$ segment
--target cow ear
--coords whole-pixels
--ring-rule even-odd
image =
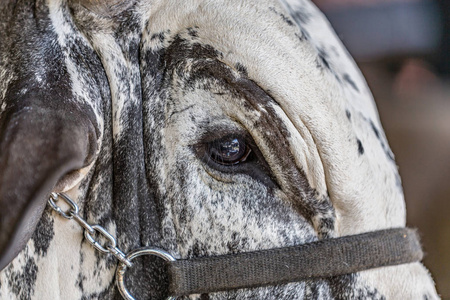
[[[11,105],[0,115],[0,270],[4,268],[25,246],[35,229],[45,207],[49,194],[61,178],[92,163],[97,149],[97,140],[98,132],[93,124],[92,108],[68,101],[51,101],[28,94],[26,99],[10,101]]]

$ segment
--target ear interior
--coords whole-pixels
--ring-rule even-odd
[[[47,201],[48,195],[64,175],[87,166],[93,161],[97,147],[97,133],[89,115],[90,108],[82,109],[79,105],[72,103],[66,103],[49,108],[35,104],[41,101],[37,100],[31,105],[23,105],[14,107],[3,113],[0,122],[0,256],[0,269],[4,268],[25,246],[35,229]]]

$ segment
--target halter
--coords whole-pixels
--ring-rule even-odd
[[[248,288],[296,282],[307,279],[323,278],[353,273],[373,268],[396,265],[420,261],[423,255],[419,240],[415,230],[407,228],[398,228],[375,231],[361,234],[323,240],[294,246],[235,254],[181,260],[177,260],[167,252],[158,248],[146,247],[137,249],[125,254],[117,247],[116,239],[102,227],[98,225],[90,225],[79,214],[79,207],[71,198],[62,193],[52,193],[48,201],[51,207],[60,215],[67,219],[75,219],[84,229],[84,234],[88,242],[101,252],[113,254],[119,261],[116,271],[116,284],[123,298],[129,300],[136,300],[125,287],[125,275],[127,268],[132,266],[132,260],[138,256],[149,255],[160,257],[167,262],[170,283],[168,300],[172,300],[179,296],[192,294],[207,293],[243,288]],[[96,231],[109,241],[105,247],[92,237]],[[64,211],[55,203],[60,199],[64,200],[70,207],[69,211]]]

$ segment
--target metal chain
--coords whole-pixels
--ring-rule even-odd
[[[75,220],[84,230],[84,235],[86,239],[94,248],[103,253],[107,254],[111,254],[128,267],[132,266],[131,262],[126,256],[117,246],[117,242],[114,236],[101,226],[96,224],[97,225],[91,225],[84,219],[79,215],[79,207],[70,197],[63,193],[51,193],[50,197],[48,202],[52,209],[61,216],[67,219],[71,220]],[[70,206],[69,210],[65,211],[59,207],[56,203],[60,198]],[[92,236],[97,232],[109,242],[105,245],[103,245]]]

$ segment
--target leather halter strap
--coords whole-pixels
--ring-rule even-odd
[[[328,277],[353,273],[373,268],[395,265],[420,261],[423,255],[418,237],[415,230],[406,228],[396,228],[331,239],[324,240],[296,246],[229,255],[179,260],[168,262],[168,269],[171,280],[169,289],[170,295],[175,296],[223,291],[233,289],[257,287],[295,282],[307,279]]]
[[[78,214],[79,210],[78,205],[65,194],[53,194],[48,203],[58,214],[68,219],[75,219],[85,230],[85,235],[88,241],[99,251],[112,254],[120,261],[116,271],[116,282],[120,292],[125,299],[136,300],[125,287],[125,273],[127,268],[132,266],[131,260],[142,255],[154,255],[166,260],[169,273],[169,299],[175,299],[176,296],[224,291],[233,289],[259,287],[301,281],[306,279],[323,278],[354,273],[373,268],[396,265],[420,261],[423,255],[418,236],[415,230],[406,228],[393,228],[344,237],[328,239],[295,246],[228,255],[199,258],[184,260],[177,260],[164,250],[150,247],[139,248],[125,254],[117,247],[115,238],[102,227],[98,225],[90,225]],[[105,249],[91,235],[96,231],[100,232],[109,242]],[[65,212],[55,203],[60,197],[72,208]]]

